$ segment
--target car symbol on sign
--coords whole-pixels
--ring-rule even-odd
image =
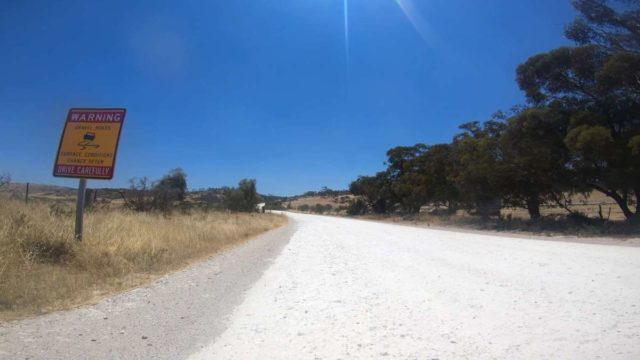
[[[84,136],[84,140],[89,141],[94,141],[96,136],[95,133],[91,132],[86,132]]]

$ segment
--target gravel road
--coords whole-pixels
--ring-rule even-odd
[[[137,358],[172,359],[490,359],[640,359],[640,248],[538,240],[427,229],[330,217],[290,214],[290,225],[148,286],[84,308],[0,326],[0,358],[132,359]]]
[[[434,230],[337,218],[292,214],[299,228],[279,257],[247,294],[242,304],[236,308],[227,331],[189,359],[572,359],[640,359],[640,248],[524,239]]]

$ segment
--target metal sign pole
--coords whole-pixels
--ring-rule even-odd
[[[78,242],[82,241],[83,225],[83,216],[85,200],[86,186],[86,179],[80,179],[79,184],[77,196],[76,212],[75,233],[75,238]]]

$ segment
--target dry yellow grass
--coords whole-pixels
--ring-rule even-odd
[[[619,206],[613,200],[598,192],[593,192],[586,195],[576,194],[571,197],[571,205],[568,206],[572,211],[579,212],[591,218],[598,218],[600,209],[602,214],[605,219],[615,221],[621,221],[625,220],[625,216]],[[525,209],[519,208],[503,208],[500,213],[504,216],[511,216],[518,219],[529,219],[528,213]],[[542,205],[541,212],[542,216],[557,215],[566,215],[568,211],[552,204]]]
[[[55,206],[45,203],[36,203],[26,206],[19,202],[0,199],[0,320],[7,320],[93,302],[107,295],[142,284],[158,276],[177,269],[220,250],[285,223],[286,217],[270,214],[240,214],[195,212],[191,214],[174,214],[168,217],[153,213],[137,213],[120,210],[90,212],[85,215],[84,242],[78,243],[73,240],[73,213],[63,205]]]
[[[331,205],[333,209],[337,209],[343,206],[347,206],[349,202],[356,198],[352,195],[341,195],[339,196],[324,196],[302,197],[294,199],[289,202],[285,202],[285,206],[290,202],[292,210],[298,209],[300,206],[305,205],[312,207],[316,205]]]

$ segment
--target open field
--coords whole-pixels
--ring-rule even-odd
[[[602,214],[604,219],[613,221],[624,220],[625,218],[619,206],[611,199],[599,192],[593,192],[587,195],[575,195],[571,197],[571,203],[568,207],[573,211],[582,213],[587,216],[593,218],[599,218],[600,214],[599,211],[602,210]],[[510,215],[515,218],[525,219],[529,219],[528,212],[522,208],[502,208],[501,215],[506,216]],[[543,216],[558,215],[566,215],[567,211],[553,204],[546,204],[541,207],[541,213]]]
[[[568,206],[573,212],[579,212],[591,218],[599,218],[602,210],[602,215],[604,220],[619,221],[625,219],[621,210],[613,200],[598,192],[593,192],[587,195],[577,194],[570,197],[570,203]],[[352,195],[343,195],[339,196],[306,196],[296,197],[284,204],[291,204],[290,210],[299,210],[300,206],[306,205],[312,208],[316,205],[331,205],[333,214],[348,206],[349,202],[353,201],[357,198]],[[516,219],[528,219],[529,217],[527,210],[523,208],[507,207],[503,207],[500,212],[503,217],[510,217]],[[568,212],[555,204],[550,203],[541,205],[541,214],[544,216],[567,215]],[[460,217],[466,217],[470,216],[464,210],[459,210],[457,214]],[[425,210],[430,206],[424,206]]]
[[[318,204],[323,205],[331,205],[333,209],[337,209],[341,207],[347,207],[349,202],[355,198],[353,195],[342,195],[338,196],[321,196],[297,197],[285,204],[291,203],[291,209],[298,209],[300,206],[305,205],[312,207]]]
[[[71,207],[61,202],[34,202],[28,205],[12,200],[0,199],[0,321],[74,306],[95,301],[106,295],[142,284],[160,275],[180,268],[196,260],[286,223],[286,217],[270,214],[234,214],[219,212],[193,212],[189,214],[176,213],[170,216],[153,213],[135,213],[119,209],[88,212],[85,216],[84,242],[76,243],[73,239],[74,214]]]
[[[445,212],[433,213],[422,211],[418,214],[403,214],[399,213],[385,214],[369,214],[356,216],[361,219],[411,225],[420,227],[448,229],[469,232],[479,232],[500,233],[516,236],[558,236],[576,241],[576,240],[607,244],[616,243],[635,244],[640,238],[640,225],[627,222],[619,207],[608,198],[600,193],[592,193],[586,196],[582,195],[574,195],[568,207],[579,216],[570,216],[566,210],[550,204],[546,204],[541,207],[542,218],[535,220],[531,220],[527,211],[521,208],[505,207],[500,210],[500,215],[485,219],[462,210],[450,215]],[[430,207],[423,207],[424,211]]]

